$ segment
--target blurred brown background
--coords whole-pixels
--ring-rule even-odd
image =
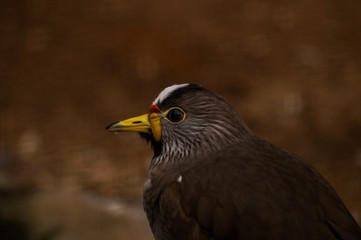
[[[260,136],[303,156],[315,166],[333,185],[357,220],[361,222],[361,108],[361,2],[357,0],[335,1],[284,1],[246,0],[242,1],[196,0],[173,1],[119,0],[88,1],[78,0],[2,0],[0,10],[0,234],[0,239],[153,239],[141,206],[142,188],[152,153],[148,146],[135,134],[127,133],[116,135],[109,134],[104,128],[111,122],[146,113],[150,104],[163,88],[174,83],[192,82],[201,84],[223,96],[238,110],[251,128]]]

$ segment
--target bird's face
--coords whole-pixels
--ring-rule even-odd
[[[228,145],[237,143],[235,141],[242,138],[247,135],[248,129],[243,122],[233,107],[222,98],[207,90],[198,85],[192,84],[183,84],[171,86],[167,88],[158,96],[150,107],[149,113],[133,118],[111,124],[107,129],[112,132],[127,131],[132,131],[139,132],[142,137],[151,142],[155,151],[155,155],[166,155],[173,158],[183,157],[202,151],[210,151],[221,148]]]

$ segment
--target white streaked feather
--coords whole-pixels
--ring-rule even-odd
[[[177,180],[177,182],[181,183],[182,181],[182,175],[180,175]]]

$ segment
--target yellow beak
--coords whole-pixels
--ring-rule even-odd
[[[161,113],[152,113],[150,114],[146,114],[128,119],[122,121],[116,122],[108,126],[106,129],[111,132],[142,132],[150,134],[153,134],[155,141],[159,142],[161,138],[161,130],[160,117]]]

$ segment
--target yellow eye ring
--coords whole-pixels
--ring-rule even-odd
[[[177,123],[179,123],[185,120],[186,116],[186,114],[181,108],[177,107],[171,107],[173,108],[169,108],[167,111],[162,114],[164,114],[164,118],[168,121],[174,124]]]

